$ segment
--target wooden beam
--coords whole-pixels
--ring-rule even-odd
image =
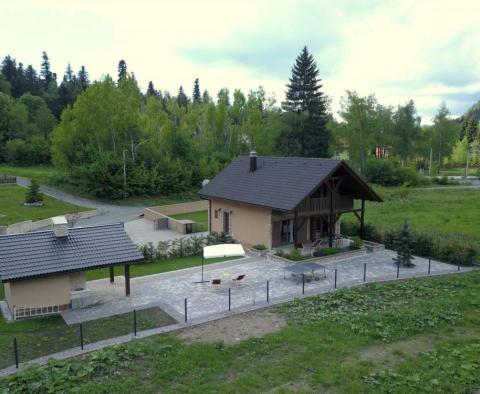
[[[114,268],[112,265],[110,268],[109,266],[109,271],[110,283],[113,284],[114,282]]]
[[[298,238],[298,229],[296,228],[297,226],[298,215],[298,211],[296,210],[295,209],[294,214],[293,228],[294,234],[294,248],[298,247],[297,246]]]
[[[126,297],[129,297],[130,295],[130,266],[127,264],[124,265],[125,281],[125,291]]]
[[[361,201],[361,205],[360,222],[360,236],[363,240],[364,236],[364,224],[365,206],[365,199],[362,199]]]
[[[329,247],[333,247],[334,226],[334,218],[335,196],[335,183],[333,179],[330,182],[331,184],[329,188],[330,190],[330,202],[329,223]]]

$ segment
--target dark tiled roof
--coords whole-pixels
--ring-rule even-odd
[[[354,176],[356,180],[367,193],[372,193],[372,200],[382,201],[366,183],[353,172],[344,161],[331,159],[291,157],[257,157],[257,171],[250,172],[249,162],[250,158],[242,156],[235,160],[199,191],[199,195],[204,198],[218,198],[266,207],[283,211],[291,211],[321,183],[327,179],[337,168],[343,166]]]
[[[31,277],[44,276],[56,273],[79,271],[104,266],[141,261],[143,257],[138,248],[130,239],[124,229],[123,224],[116,224],[88,227],[70,228],[68,237],[62,238],[57,238],[52,230],[0,236],[0,277],[3,282]]]

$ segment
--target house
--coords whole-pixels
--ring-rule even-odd
[[[239,242],[249,245],[262,244],[270,248],[288,244],[298,245],[326,238],[330,247],[340,232],[340,218],[343,213],[352,212],[358,217],[363,235],[364,224],[365,200],[382,202],[378,194],[343,160],[293,157],[257,157],[253,151],[249,157],[239,157],[235,160],[199,191],[200,197],[209,201],[209,231],[229,233]],[[355,207],[354,200],[360,200],[360,208]]]
[[[129,266],[142,261],[143,257],[138,248],[130,239],[123,228],[123,224],[116,224],[86,227],[68,228],[68,223],[65,217],[55,217],[52,230],[0,236],[0,279],[4,286],[6,303],[10,313],[14,318],[19,318],[60,312],[65,309],[88,306],[92,301],[92,295],[87,287],[85,274],[87,270],[105,267],[110,267],[110,283],[114,281],[114,265],[124,265],[125,275],[125,288],[126,296],[130,296],[130,275]]]

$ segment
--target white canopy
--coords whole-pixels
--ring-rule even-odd
[[[217,244],[219,245],[205,246],[203,249],[203,255],[204,259],[216,258],[223,257],[234,257],[241,256],[241,257],[245,256],[245,252],[241,244]]]

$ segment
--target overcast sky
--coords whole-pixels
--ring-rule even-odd
[[[118,61],[124,58],[144,90],[151,79],[156,88],[176,93],[181,84],[190,95],[194,79],[199,77],[202,90],[207,89],[213,96],[221,87],[239,88],[246,92],[261,85],[280,102],[284,99],[285,86],[296,56],[305,44],[313,52],[319,68],[325,91],[333,100],[333,111],[338,111],[340,98],[346,90],[356,90],[363,95],[374,93],[382,103],[394,106],[413,98],[424,123],[428,123],[443,100],[454,115],[459,115],[480,98],[480,1],[449,0],[445,1],[319,1],[252,1],[113,0],[56,1],[52,0],[0,0],[0,56],[10,54],[18,60],[39,69],[41,50],[47,51],[54,71],[61,76],[69,61],[75,70],[84,64],[92,79],[97,79],[108,73],[115,75]]]

